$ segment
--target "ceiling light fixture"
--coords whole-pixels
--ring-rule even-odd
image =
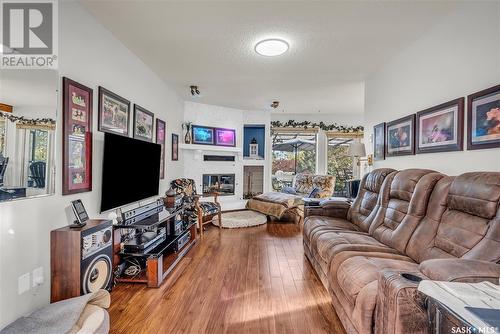
[[[192,85],[191,87],[190,85],[191,95],[194,97],[198,97],[200,96],[200,92],[198,88],[198,86]]]
[[[277,56],[284,54],[289,48],[289,44],[285,41],[280,39],[268,39],[258,42],[255,46],[255,52],[262,56],[266,56],[270,57]]]

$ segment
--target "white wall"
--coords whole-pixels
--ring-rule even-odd
[[[269,190],[271,185],[270,166],[270,145],[269,141],[270,135],[270,118],[269,113],[262,111],[249,111],[212,105],[197,103],[187,101],[184,106],[184,120],[193,122],[193,124],[200,125],[227,128],[236,129],[236,147],[242,150],[243,136],[243,128],[245,124],[266,125],[266,159],[264,162],[264,191]],[[223,152],[199,152],[187,149],[184,153],[184,159],[186,162],[184,168],[184,176],[190,178],[194,179],[197,185],[198,192],[201,192],[202,178],[202,174],[211,173],[222,173],[235,174],[235,196],[224,196],[220,197],[221,204],[223,210],[231,208],[231,201],[241,200],[243,196],[243,167],[245,162],[242,158],[242,153],[236,156],[235,162],[213,162],[203,161],[203,154],[234,155],[233,153]],[[184,142],[183,135],[180,142]]]
[[[387,61],[387,65],[368,79],[365,86],[365,133],[367,139],[372,134],[374,125],[383,122],[387,122],[451,100],[464,96],[500,83],[500,1],[482,2],[457,2],[457,8],[438,25],[432,28],[420,39]],[[439,153],[387,158],[385,161],[375,162],[375,167],[390,167],[398,169],[413,167],[428,168],[436,170],[452,175],[475,170],[500,170],[500,148],[483,150]],[[366,139],[368,153],[372,152],[372,144]]]
[[[97,131],[97,87],[101,85],[148,109],[168,123],[166,178],[161,183],[160,192],[167,190],[170,179],[183,176],[182,153],[180,151],[180,161],[171,162],[170,145],[172,131],[181,135],[183,103],[177,95],[142,62],[98,23],[77,2],[60,2],[59,11],[59,67],[61,76],[67,76],[94,89],[93,191],[76,195],[61,196],[61,112],[59,111],[58,120],[56,194],[52,196],[0,204],[0,328],[17,318],[49,302],[50,296],[50,230],[69,224],[64,211],[70,201],[78,198],[82,199],[91,217],[98,217],[100,199],[101,167],[103,144],[103,134]],[[43,266],[45,278],[44,284],[21,295],[17,294],[18,276]]]

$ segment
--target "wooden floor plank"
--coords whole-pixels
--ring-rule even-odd
[[[187,255],[186,260],[166,283],[156,289],[137,284],[120,284],[113,290],[110,310],[111,324],[111,333],[253,333],[345,333],[330,302],[330,298],[303,254],[301,228],[295,224],[269,223],[258,227],[220,230],[209,226],[204,236]]]

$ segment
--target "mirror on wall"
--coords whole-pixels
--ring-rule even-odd
[[[55,160],[55,141],[58,93],[58,72],[53,70],[0,70],[0,201],[6,201],[54,194]]]

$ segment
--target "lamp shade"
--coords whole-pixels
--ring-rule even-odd
[[[354,142],[350,144],[348,151],[348,155],[354,157],[362,157],[366,156],[365,144],[358,142]]]

